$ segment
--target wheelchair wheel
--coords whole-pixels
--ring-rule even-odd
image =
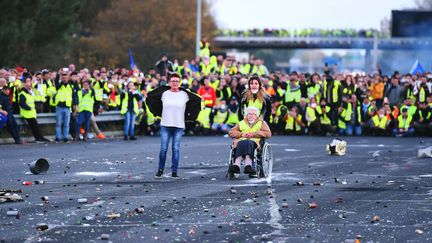
[[[235,173],[231,173],[230,171],[230,167],[233,163],[234,165],[234,151],[235,150],[231,149],[229,159],[229,164],[228,168],[227,177],[231,180],[235,179],[239,177],[239,174]]]
[[[263,178],[266,177],[271,177],[272,170],[273,166],[273,156],[271,148],[269,144],[267,143],[265,143],[262,150],[262,156],[260,169],[259,176]]]

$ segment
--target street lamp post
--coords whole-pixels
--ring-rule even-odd
[[[196,38],[196,48],[195,52],[196,56],[199,56],[200,52],[200,48],[201,32],[201,18],[202,4],[202,0],[197,0],[197,17]]]

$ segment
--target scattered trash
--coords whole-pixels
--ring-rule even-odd
[[[343,202],[343,198],[339,197],[338,197],[335,202],[338,203],[342,203]]]
[[[39,223],[38,225],[37,223],[36,229],[39,231],[44,231],[48,229],[49,228],[47,224],[45,223]]]
[[[380,157],[380,156],[379,152],[380,154],[380,150],[376,151],[375,151],[372,156],[374,157],[372,158],[376,158]]]
[[[86,203],[89,201],[85,198],[80,198],[76,200],[78,201],[76,202],[81,203]]]
[[[110,213],[112,214],[108,214],[107,217],[111,219],[116,219],[120,217],[120,214],[118,213]]]
[[[375,216],[372,217],[371,223],[375,223],[380,221],[380,217],[375,215]]]
[[[416,229],[415,232],[417,235],[421,235],[424,234],[424,231],[420,229]]]
[[[317,203],[308,203],[307,207],[308,205],[308,208],[317,208]]]
[[[304,186],[304,183],[300,181],[297,181],[295,185],[300,186]]]
[[[418,157],[421,158],[432,158],[432,147],[430,147],[423,149],[419,149],[418,152]]]
[[[29,165],[30,169],[30,171],[34,174],[38,174],[42,173],[47,172],[49,168],[49,164],[47,160],[43,158],[41,158],[34,162],[33,162]]]
[[[345,155],[346,151],[346,147],[347,145],[346,141],[344,141],[338,138],[336,138],[329,144],[327,144],[326,149],[327,152],[331,155],[341,155],[339,156]]]
[[[144,213],[144,208],[143,207],[139,207],[135,209],[135,212],[138,213]]]
[[[8,211],[7,212],[7,216],[13,216],[17,218],[18,220],[20,216],[20,214],[18,210],[10,210]]]
[[[8,193],[0,192],[0,203],[13,202],[19,202],[23,201],[23,199],[20,195],[13,193],[14,194]]]
[[[110,239],[110,235],[108,234],[102,234],[100,237],[101,240],[109,240]]]

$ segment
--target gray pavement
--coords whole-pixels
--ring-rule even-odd
[[[432,238],[432,159],[417,158],[417,149],[432,146],[432,138],[401,138],[355,137],[345,138],[348,144],[346,156],[328,156],[324,146],[333,139],[328,137],[292,137],[276,136],[268,141],[272,146],[274,158],[273,174],[270,179],[251,179],[244,175],[235,180],[226,178],[230,139],[222,137],[184,137],[181,145],[180,180],[173,179],[168,176],[158,180],[153,178],[158,163],[159,137],[142,137],[135,141],[109,140],[84,143],[52,144],[0,145],[0,167],[3,175],[0,179],[0,188],[21,189],[24,202],[0,203],[0,241],[5,242],[37,242],[41,241],[68,242],[91,242],[106,239],[115,242],[174,242],[354,242],[355,238],[361,236],[360,242],[430,242]],[[47,158],[51,166],[47,174],[33,175],[29,173],[27,164],[39,158]],[[44,180],[45,184],[23,186],[23,181],[31,181]],[[18,209],[21,217],[6,216],[9,209]],[[48,223],[48,230],[38,231],[35,227],[40,223]],[[170,156],[165,173],[170,174]],[[79,198],[86,198],[88,203],[77,203]],[[308,203],[316,203],[317,208],[308,208]],[[41,196],[49,196],[49,202],[42,201]],[[380,221],[372,222],[373,216],[378,216]],[[134,211],[142,206],[143,212]],[[303,182],[304,186],[298,186],[296,182]]]

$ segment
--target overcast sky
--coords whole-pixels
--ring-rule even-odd
[[[380,29],[381,20],[386,17],[390,19],[391,15],[391,10],[398,10],[416,7],[415,0],[210,0],[212,7],[212,12],[216,19],[219,28],[225,28],[238,29],[261,28],[285,28],[289,29],[304,28],[353,28],[357,29],[364,28],[371,28]]]

